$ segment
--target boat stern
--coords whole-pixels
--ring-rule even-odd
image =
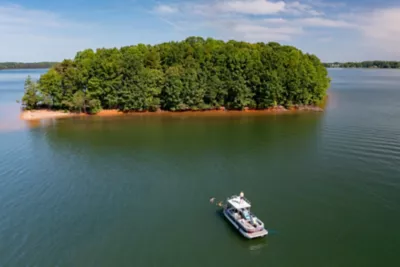
[[[250,233],[246,232],[241,229],[239,229],[239,230],[243,236],[249,239],[251,239],[260,238],[265,236],[268,235],[268,231],[265,229],[255,232]]]

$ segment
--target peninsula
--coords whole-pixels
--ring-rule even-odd
[[[125,47],[108,49],[102,48],[95,51],[88,49],[77,53],[73,60],[67,59],[55,65],[37,81],[27,78],[25,82],[25,93],[22,99],[24,111],[44,110],[56,112],[60,116],[64,116],[59,111],[66,111],[72,113],[96,114],[103,110],[116,110],[122,112],[144,112],[167,111],[171,112],[225,110],[314,110],[325,98],[330,81],[326,68],[315,55],[306,54],[292,46],[283,46],[275,42],[254,44],[235,41],[226,42],[209,38],[189,37],[183,41],[163,43],[154,46],[141,44]]]
[[[324,63],[324,66],[328,68],[371,68],[392,69],[399,69],[400,67],[400,61],[382,61],[374,60],[376,61],[372,61],[352,62],[348,62],[342,63],[338,62],[330,63]]]
[[[35,62],[31,63],[15,62],[0,62],[0,70],[17,69],[45,69],[53,67],[53,66],[58,63],[54,62]]]

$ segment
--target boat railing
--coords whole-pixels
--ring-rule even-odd
[[[240,197],[236,195],[234,195],[230,197],[229,196],[228,200],[234,199]],[[251,205],[251,203],[247,198],[243,197],[243,201],[244,200],[249,204]]]

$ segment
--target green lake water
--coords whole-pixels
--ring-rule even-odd
[[[24,78],[30,73],[35,78],[46,70],[0,71],[0,266],[186,266],[190,267],[203,266],[319,266],[400,266],[400,70],[331,69],[328,74],[333,78],[326,112],[279,115],[195,116],[152,116],[67,118],[44,122],[33,127],[18,120],[19,105],[14,102],[22,95]],[[221,200],[242,190],[252,202],[252,209],[270,231],[270,235],[263,239],[247,240],[241,237],[220,214],[217,207],[209,203],[211,196]]]

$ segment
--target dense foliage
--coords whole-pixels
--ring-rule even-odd
[[[257,108],[262,109],[279,105],[289,106],[294,105],[314,105],[322,102],[329,84],[326,69],[316,56],[303,53],[294,47],[282,46],[277,43],[260,43],[254,44],[232,41],[227,42],[211,39],[204,40],[198,37],[189,37],[185,41],[165,43],[153,46],[140,44],[119,49],[99,49],[95,52],[90,49],[78,52],[74,60],[66,60],[56,65],[41,77],[37,83],[30,79],[26,81],[23,103],[27,109],[46,108],[96,113],[101,109],[119,109],[123,111],[154,111],[160,109],[174,111],[215,109],[221,107],[232,109]]]
[[[351,62],[341,63],[337,62],[333,63],[324,63],[324,66],[330,68],[400,68],[400,62],[398,61],[364,61],[362,62]]]
[[[29,63],[11,62],[2,62],[4,63],[0,63],[0,70],[5,69],[30,69],[45,68],[49,68],[53,67],[56,63],[57,62],[39,62]]]

